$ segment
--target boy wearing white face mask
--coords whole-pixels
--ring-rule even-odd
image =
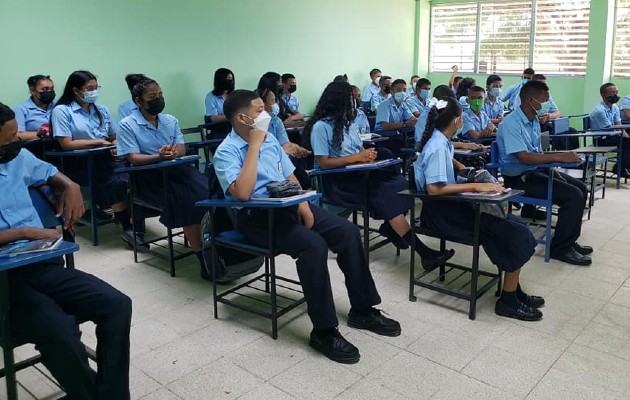
[[[499,75],[489,75],[486,81],[486,94],[487,94],[482,111],[490,118],[492,123],[496,126],[502,121],[504,112],[504,105],[501,100],[503,84],[502,79]]]
[[[370,103],[373,96],[377,94],[380,90],[379,82],[381,78],[382,74],[381,69],[375,68],[370,71],[370,78],[371,82],[367,85],[363,91],[362,95],[361,100],[364,103]],[[369,104],[368,106],[365,110],[369,109]]]
[[[392,95],[388,99],[381,102],[377,107],[376,126],[375,130],[391,130],[402,129],[415,126],[417,119],[412,113],[406,103],[406,82],[402,79],[396,79],[391,86]]]

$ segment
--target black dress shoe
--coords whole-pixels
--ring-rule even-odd
[[[360,358],[360,354],[357,348],[346,340],[338,331],[335,327],[322,332],[314,330],[311,332],[309,344],[311,347],[320,352],[330,359],[339,363],[352,364],[357,363]]]
[[[348,326],[358,329],[366,329],[379,335],[395,337],[401,335],[401,328],[399,323],[392,319],[386,317],[381,314],[380,310],[373,308],[371,308],[368,314],[361,314],[352,309],[350,311],[348,317]]]
[[[224,271],[221,272],[221,273],[215,280],[217,284],[228,284],[233,282],[234,278],[230,276]],[[207,269],[202,267],[201,269],[201,273],[200,275],[202,279],[212,282],[213,281],[211,273],[210,274],[205,270]]]
[[[379,233],[386,238],[392,242],[398,249],[403,250],[409,248],[409,244],[401,237],[397,234],[388,222],[386,220],[379,228]]]
[[[431,271],[435,269],[439,266],[442,265],[451,258],[452,258],[456,250],[450,249],[442,253],[438,253],[441,254],[435,258],[422,258],[421,261],[423,268],[427,271]]]
[[[579,244],[577,242],[573,244],[573,249],[578,253],[585,256],[585,255],[589,255],[593,253],[593,248],[590,246],[583,246]]]
[[[557,260],[570,264],[574,265],[585,266],[591,265],[592,261],[590,257],[581,254],[577,252],[574,248],[571,248],[564,253],[560,254],[551,254],[550,257]]]
[[[526,321],[536,321],[541,320],[543,316],[542,312],[523,303],[522,303],[516,308],[511,307],[511,306],[504,303],[499,299],[495,304],[495,313],[498,315],[516,319]]]
[[[533,206],[528,205],[524,205],[521,210],[521,214],[520,212],[521,217],[530,219],[541,220],[546,220],[546,211],[540,210]]]
[[[521,302],[530,307],[536,309],[543,307],[545,305],[545,301],[543,297],[531,295],[529,295],[523,292],[519,292],[521,293],[517,293],[517,297]]]

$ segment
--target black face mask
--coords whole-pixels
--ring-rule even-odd
[[[14,159],[18,156],[21,150],[22,146],[22,142],[18,141],[17,142],[13,142],[7,145],[0,147],[0,164],[8,163]]]
[[[157,115],[162,112],[165,107],[165,102],[164,98],[155,98],[151,100],[146,102],[146,103],[148,107],[144,109],[150,114],[153,115]]]
[[[288,88],[288,92],[290,93],[294,93],[297,89],[297,86],[295,85],[290,85]]]
[[[385,85],[383,89],[384,93],[389,94],[391,93],[391,86],[389,85]]]
[[[40,93],[39,100],[42,103],[46,105],[51,104],[54,99],[56,95],[55,91],[53,90],[54,91],[49,91]]]
[[[613,104],[617,103],[620,99],[621,98],[617,95],[613,95],[608,97],[607,98],[608,102],[609,102]]]

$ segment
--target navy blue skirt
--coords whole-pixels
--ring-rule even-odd
[[[485,213],[481,213],[480,240],[484,250],[490,259],[501,271],[512,272],[522,267],[531,257],[534,253],[537,242],[527,226],[523,221],[511,214],[504,218],[496,217]],[[440,201],[423,201],[421,220],[422,225],[434,231],[444,234],[445,239],[458,242],[472,242],[474,226],[474,211],[469,203],[448,202]]]
[[[206,209],[194,206],[197,201],[207,199],[209,195],[207,177],[201,173],[194,167],[190,165],[179,165],[165,170],[168,175],[168,187],[164,187],[164,183],[162,171],[138,171],[135,180],[137,191],[136,196],[143,201],[163,209],[159,221],[164,225],[171,228],[200,224]]]
[[[113,204],[119,203],[128,200],[127,189],[128,175],[123,173],[116,173],[115,169],[120,166],[123,166],[121,162],[115,161],[110,153],[105,153],[94,156],[93,163],[93,184],[95,195],[95,203],[102,208],[109,208]],[[88,186],[88,179],[86,159],[77,157],[65,157],[63,161],[64,168],[63,171],[74,181],[82,186]]]

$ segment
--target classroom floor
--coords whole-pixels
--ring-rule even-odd
[[[87,239],[88,229],[80,228],[81,251],[77,256],[77,266],[113,284],[132,298],[134,310],[131,335],[131,391],[133,399],[333,399],[630,399],[630,214],[628,210],[629,184],[618,191],[609,185],[605,200],[597,200],[591,220],[584,223],[581,243],[595,247],[593,266],[577,267],[557,262],[543,263],[542,246],[522,271],[522,283],[527,292],[545,296],[544,319],[539,322],[521,322],[494,316],[494,293],[488,293],[479,300],[476,321],[468,320],[466,302],[417,288],[418,301],[414,303],[407,300],[408,250],[397,258],[391,245],[371,253],[371,268],[383,300],[381,308],[402,324],[402,335],[391,339],[348,328],[345,323],[349,307],[341,274],[331,256],[330,263],[341,333],[361,350],[361,361],[356,365],[342,365],[330,361],[307,346],[311,325],[302,305],[282,319],[278,340],[271,339],[269,321],[219,304],[219,319],[213,319],[211,285],[200,279],[198,263],[192,256],[178,262],[176,279],[169,276],[165,261],[152,260],[135,264],[131,251],[122,247],[117,226],[102,227],[102,244],[94,248]],[[33,368],[19,373],[20,399],[48,399],[58,391],[43,374]],[[279,271],[295,276],[294,262],[288,257],[280,257]],[[85,343],[95,345],[93,325],[83,324]],[[457,246],[456,260],[462,262],[471,258],[470,248]],[[19,358],[32,353],[32,346],[17,349]],[[150,221],[151,230],[161,227],[156,221]],[[6,395],[1,381],[0,398]]]

